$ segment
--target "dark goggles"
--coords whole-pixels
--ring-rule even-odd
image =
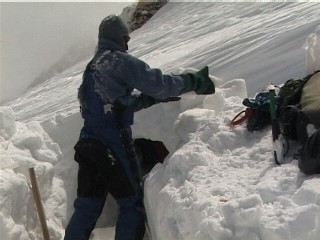
[[[130,40],[130,37],[128,36],[124,36],[123,38],[126,42],[127,44]]]

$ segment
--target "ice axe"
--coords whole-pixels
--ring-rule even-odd
[[[35,200],[36,205],[42,229],[44,240],[50,240],[50,237],[47,225],[44,211],[42,203],[38,186],[35,173],[34,168],[29,168],[29,173],[31,181],[33,195]]]
[[[277,116],[276,108],[276,104],[275,95],[276,97],[275,87],[272,83],[268,88],[269,89],[270,107],[271,120],[272,130],[273,150],[274,160],[277,165],[280,165],[283,160],[283,147],[282,143],[281,138],[280,128]]]

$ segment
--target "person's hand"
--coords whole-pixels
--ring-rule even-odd
[[[178,97],[170,97],[163,99],[157,99],[147,95],[143,93],[142,92],[139,96],[140,100],[141,99],[143,107],[146,108],[147,108],[155,104],[156,104],[163,102],[167,102],[178,101],[182,98]]]
[[[167,98],[166,98],[162,100],[157,100],[160,102],[166,102],[164,103],[168,102],[177,101],[181,100],[181,97],[169,97]]]
[[[182,94],[187,92],[194,91],[198,94],[200,95],[205,94],[212,94],[215,92],[215,88],[214,84],[210,78],[209,75],[209,71],[208,66],[203,67],[200,71],[193,73],[188,73],[179,75],[185,80],[185,88],[181,91]]]

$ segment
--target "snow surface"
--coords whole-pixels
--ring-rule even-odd
[[[205,65],[209,65],[211,77],[217,86],[215,95],[201,96],[186,93],[179,102],[157,105],[137,113],[133,128],[134,138],[143,137],[164,142],[170,153],[163,165],[157,164],[145,181],[145,203],[153,240],[275,240],[295,239],[315,240],[320,238],[320,175],[306,176],[299,171],[295,160],[280,166],[274,165],[270,127],[260,132],[248,133],[244,126],[230,127],[229,122],[242,108],[242,99],[261,90],[271,82],[282,83],[289,78],[304,76],[307,70],[305,65],[306,53],[302,47],[308,37],[320,24],[320,3],[168,3],[143,27],[131,34],[130,53],[146,61],[153,67],[160,67],[166,72],[178,73],[199,69]],[[82,123],[77,100],[77,89],[81,81],[82,73],[89,59],[82,59],[78,64],[30,89],[18,98],[3,104],[0,108],[0,225],[1,239],[8,240],[42,239],[41,230],[29,184],[28,167],[35,168],[44,205],[51,239],[61,240],[67,223],[73,211],[72,204],[75,197],[77,166],[73,159],[73,147],[77,140]],[[93,240],[112,239],[117,213],[115,202],[109,198],[94,235]]]

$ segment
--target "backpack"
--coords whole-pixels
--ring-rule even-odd
[[[243,105],[247,107],[247,108],[239,113],[231,120],[230,125],[233,126],[237,125],[245,121],[247,122],[246,126],[247,130],[251,132],[259,130],[261,130],[267,126],[271,124],[270,101],[269,96],[269,92],[265,91],[263,91],[256,94],[254,98],[245,98],[242,103]],[[276,102],[278,102],[278,98],[276,98]],[[243,113],[244,113],[244,116],[240,117]]]
[[[285,82],[285,84],[281,87],[278,95],[279,97],[279,104],[277,113],[282,134],[285,138],[302,143],[308,138],[308,136],[306,128],[308,124],[314,123],[307,112],[302,110],[302,106],[301,101],[302,96],[304,87],[307,83],[315,74],[320,73],[320,71],[318,71],[305,77],[300,79],[291,79]]]
[[[280,101],[279,110],[279,122],[282,134],[287,141],[287,143],[291,140],[298,142],[301,146],[297,155],[299,170],[307,175],[320,173],[320,100],[319,96],[320,76],[320,70],[301,79],[295,80],[290,79],[280,88],[279,97]],[[314,132],[309,136],[309,126],[312,126]]]
[[[248,131],[253,131],[260,130],[267,126],[271,124],[270,104],[269,93],[270,92],[261,92],[256,95],[254,99],[246,98],[243,100],[242,104],[249,108],[251,112],[251,114],[247,122],[247,126],[246,126]]]
[[[299,166],[300,171],[304,173],[309,175],[314,174],[319,174],[320,172],[320,150],[319,152],[320,146],[320,129],[319,129],[311,135],[305,142],[302,146],[302,147],[299,151],[298,168]]]

